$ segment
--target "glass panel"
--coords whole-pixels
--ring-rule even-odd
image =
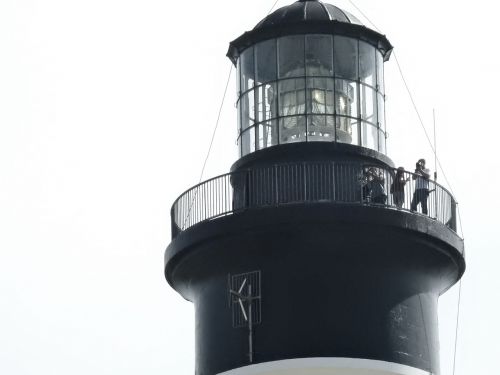
[[[328,35],[306,35],[306,49],[305,53],[306,59],[306,72],[308,76],[333,76],[333,47],[332,36]]]
[[[359,123],[358,119],[352,119],[351,117],[350,121],[351,139],[351,144],[355,145],[359,145]]]
[[[241,138],[241,155],[243,156],[249,153],[250,151],[250,142],[249,138],[250,136],[247,130],[246,132],[242,133]]]
[[[361,82],[369,85],[375,88],[376,86],[376,76],[375,53],[375,48],[371,45],[367,43],[360,41],[359,44],[359,51],[360,59],[359,63],[360,75]]]
[[[343,143],[347,143],[351,144],[353,142],[352,135],[353,130],[352,129],[352,125],[356,120],[348,117],[340,116],[336,116],[336,138],[337,142]]]
[[[238,126],[237,130],[237,134],[240,135],[242,130],[242,123],[241,119],[242,113],[242,104],[241,106],[242,101],[240,100],[238,100],[237,105],[237,126]]]
[[[236,86],[238,98],[241,93],[241,58],[237,60],[237,73]]]
[[[385,122],[384,99],[382,95],[381,94],[377,94],[377,100],[378,110],[377,112],[378,116],[378,120],[379,128],[383,129],[385,132]]]
[[[379,142],[378,146],[379,148],[379,152],[386,154],[386,142],[385,133],[381,130],[379,128]]]
[[[362,142],[362,146],[368,148],[375,150],[377,150],[378,136],[378,129],[374,126],[370,125],[370,124],[363,121],[361,122]]]
[[[356,82],[349,81],[337,79],[335,81],[335,110],[336,114],[344,116],[358,117],[357,94],[357,86]]]
[[[241,87],[242,93],[248,89],[254,87],[254,50],[252,46],[243,52],[241,56]]]
[[[298,36],[289,36],[278,39],[279,57],[279,77],[282,78],[302,76],[305,76],[304,61],[304,38],[303,34]]]
[[[241,138],[242,142],[242,156],[255,151],[255,127],[251,127],[244,132],[243,133]]]
[[[241,96],[239,105],[241,109],[241,130],[244,130],[255,122],[254,119],[255,114],[254,113],[255,106],[254,103],[254,90],[252,90]]]
[[[308,120],[307,139],[309,141],[334,141],[335,134],[335,130],[334,125],[333,116],[315,115],[309,115],[307,119]]]
[[[255,88],[257,116],[256,121],[260,122],[268,120],[277,116],[276,111],[276,100],[275,96],[276,90],[276,86],[275,82],[270,84],[265,84],[256,88]]]
[[[361,118],[370,122],[375,125],[377,124],[376,109],[376,98],[375,91],[367,86],[363,85],[360,85],[361,95],[360,94],[361,104]]]
[[[306,116],[289,116],[291,117],[280,118],[279,122],[280,126],[279,128],[280,138],[280,143],[306,142]]]
[[[307,78],[307,113],[334,114],[334,82],[333,78]]]
[[[383,59],[382,54],[378,51],[376,51],[377,74],[377,80],[378,90],[382,93],[386,92],[385,91],[384,82],[384,76]]]
[[[255,133],[256,129],[257,128],[253,127],[249,129],[248,132],[250,135],[250,152],[254,152],[256,149],[256,138]]]
[[[256,73],[256,77],[257,83],[262,83],[276,80],[277,76],[276,55],[276,40],[275,39],[262,42],[256,45],[256,62],[257,66]]]
[[[334,36],[334,68],[336,77],[358,80],[358,44],[357,40],[340,36]]]
[[[305,79],[301,78],[299,79],[292,79],[284,80],[279,82],[279,112],[281,116],[292,115],[297,114],[301,114],[305,113],[306,106],[305,95]]]
[[[268,121],[258,125],[257,127],[257,131],[258,149],[262,149],[278,144],[277,133],[277,120],[271,120],[273,121]]]
[[[237,84],[237,95],[239,100],[237,102],[237,127],[238,125],[237,132],[238,136],[240,135],[241,131],[242,122],[241,121],[241,112],[242,112],[240,96],[241,92],[240,91],[241,73],[240,71],[241,59],[238,59],[237,62],[237,80],[236,78]]]

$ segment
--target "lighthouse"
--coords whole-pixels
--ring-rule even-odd
[[[363,25],[356,17],[333,5],[313,0],[301,0],[275,11],[230,43],[227,55],[237,69],[237,118],[239,158],[226,174],[212,178],[186,190],[174,201],[171,211],[172,239],[165,253],[165,275],[169,285],[195,306],[195,374],[202,375],[439,375],[438,298],[461,278],[465,269],[463,241],[456,232],[456,201],[447,189],[422,174],[399,170],[387,154],[386,146],[384,64],[389,59],[393,48],[386,36]]]

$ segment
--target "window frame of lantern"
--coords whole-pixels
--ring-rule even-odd
[[[287,35],[265,40],[249,47],[242,52],[237,62],[238,80],[238,139],[240,143],[240,156],[246,155],[241,139],[243,133],[254,127],[255,150],[261,149],[288,142],[282,141],[282,126],[288,117],[297,117],[297,131],[302,132],[305,137],[298,135],[296,141],[309,142],[309,135],[314,136],[314,141],[330,141],[344,143],[339,138],[337,125],[344,121],[349,123],[345,129],[351,136],[350,144],[363,147],[369,146],[370,149],[386,154],[385,85],[383,67],[383,56],[377,47],[355,37],[325,33]],[[297,87],[297,80],[301,80],[303,87],[296,88],[295,106],[299,109],[293,113],[284,113],[283,83],[292,79]],[[338,112],[337,99],[346,85],[355,89],[354,97],[348,101],[352,107],[347,114]],[[326,55],[325,69],[329,74],[324,74],[320,68],[316,73],[313,68],[315,56],[314,51],[318,45],[330,45],[329,50],[317,58],[319,68]],[[333,82],[333,91],[331,95],[333,102],[333,114],[328,108],[328,84],[316,84],[315,79],[322,79]],[[324,111],[314,111],[313,90],[320,90],[325,97],[321,105]],[[293,68],[293,64],[288,66],[290,75],[286,76],[283,58],[290,54],[295,55],[297,68]],[[349,73],[348,60],[341,57],[350,55],[351,60],[355,59],[354,70],[357,77],[347,77],[345,73]],[[372,140],[365,139],[372,132],[367,130],[364,124],[377,127],[377,138]],[[267,56],[274,60],[274,68],[268,72],[264,71],[268,66],[260,56]],[[320,123],[325,125],[316,129],[312,127],[317,116],[322,116]],[[289,48],[299,44],[303,49],[302,59],[294,52],[298,48]],[[331,116],[333,121],[333,132],[329,133],[327,127]],[[371,71],[371,81],[366,81],[361,75]],[[246,71],[243,65],[253,65],[253,72]],[[342,88],[338,90],[338,83],[342,81]],[[371,102],[372,110],[367,113],[370,104],[367,100]],[[250,115],[252,111],[252,104],[253,100],[253,120]],[[302,129],[302,117],[306,129]],[[270,134],[268,128],[275,126]],[[266,136],[261,135],[261,131],[266,131]],[[273,90],[272,99],[268,91]],[[288,46],[284,45],[284,41],[288,41]],[[373,50],[373,59],[369,58]],[[308,64],[308,52],[311,56]],[[349,90],[344,94],[349,97]],[[323,135],[311,134],[317,132]],[[262,82],[256,78],[263,78]],[[300,109],[303,103],[305,108]],[[352,113],[353,108],[357,113]]]

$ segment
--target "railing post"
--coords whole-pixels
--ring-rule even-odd
[[[302,164],[302,168],[303,184],[303,201],[306,202],[307,200],[307,167],[305,162],[303,163]]]
[[[273,172],[272,175],[274,174],[275,193],[275,205],[278,206],[279,204],[279,186],[278,169],[278,165],[274,165],[273,168],[274,173]]]
[[[243,173],[245,173],[245,177],[244,196],[244,209],[246,209],[250,207],[250,182],[251,178],[250,174],[250,170],[247,170]]]
[[[438,186],[436,183],[436,181],[434,181],[434,204],[435,210],[434,214],[434,217],[437,221],[439,216],[438,213],[438,199],[440,196],[441,191],[439,191],[439,196],[438,193]]]
[[[358,177],[357,176],[358,181],[359,191],[360,200],[360,204],[363,204],[364,202],[364,190],[363,192],[364,184],[364,168],[362,164],[359,164]]]
[[[451,209],[450,216],[449,225],[446,223],[449,228],[456,232],[457,231],[456,216],[456,207],[457,203],[453,197],[451,195],[451,206],[450,211]]]

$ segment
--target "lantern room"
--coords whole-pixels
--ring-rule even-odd
[[[228,56],[237,67],[238,144],[241,156],[276,145],[300,142],[339,142],[367,148],[386,154],[386,144],[384,78],[383,64],[389,57],[392,47],[384,36],[364,26],[352,15],[332,5],[310,0],[297,2],[277,10],[264,19],[251,31],[246,33],[231,43]]]

